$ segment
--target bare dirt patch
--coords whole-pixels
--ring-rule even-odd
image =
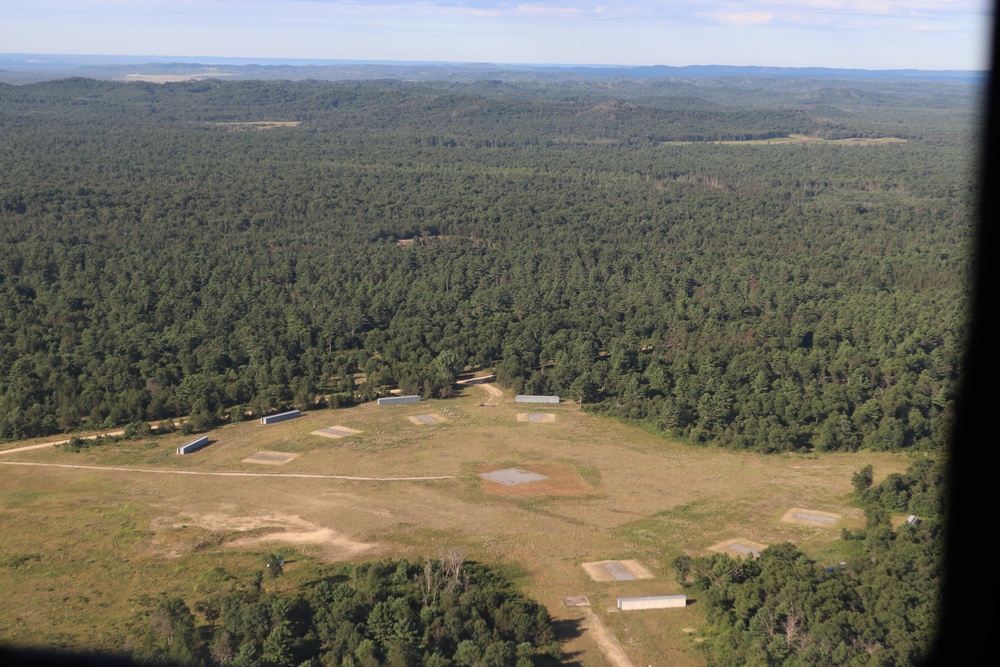
[[[346,437],[360,433],[362,431],[339,425],[332,426],[314,431],[311,431],[311,434],[334,439]]]
[[[655,576],[635,560],[624,560],[620,561],[601,561],[581,564],[592,580],[600,582],[609,582],[619,580],[626,580],[615,576],[615,572],[624,571],[634,579],[651,579]]]
[[[553,413],[517,413],[517,420],[520,422],[547,423],[556,421],[556,415]]]
[[[503,392],[490,382],[495,379],[495,375],[489,375],[487,376],[477,377],[458,381],[456,384],[461,385],[475,386],[487,392],[490,399],[499,399],[503,397]]]
[[[243,462],[271,465],[282,465],[295,459],[299,454],[281,452],[265,451],[259,451],[244,459]]]
[[[787,523],[820,527],[833,527],[841,517],[841,514],[798,508],[791,508],[782,515],[780,521]]]
[[[344,560],[360,556],[376,549],[378,544],[355,541],[331,529],[321,526],[299,516],[286,514],[246,516],[204,515],[184,518],[173,526],[192,525],[214,532],[227,533],[224,545],[231,548],[242,548],[282,543],[303,546],[315,545],[322,556],[329,560]],[[240,533],[256,533],[243,537]]]
[[[572,466],[565,464],[526,465],[528,471],[545,477],[547,479],[514,485],[507,485],[486,479],[481,477],[481,482],[484,493],[491,495],[510,496],[582,495],[590,493],[591,489],[579,476]],[[488,469],[481,472],[493,472]]]
[[[767,545],[757,542],[741,538],[737,538],[720,542],[708,547],[709,551],[739,556],[752,555],[755,557],[760,557],[760,552],[767,548]]]

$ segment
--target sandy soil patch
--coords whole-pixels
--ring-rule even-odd
[[[591,488],[581,479],[572,466],[563,464],[526,465],[525,470],[547,477],[543,480],[513,485],[506,485],[486,479],[480,478],[484,493],[491,495],[512,496],[578,495],[583,495],[591,492]],[[492,472],[492,470],[484,470],[480,472]]]
[[[419,425],[425,425],[441,423],[448,421],[445,417],[437,413],[430,413],[421,415],[409,416],[407,419],[413,423]]]
[[[265,451],[259,451],[242,460],[245,462],[270,465],[282,465],[295,459],[300,454],[292,453]]]
[[[842,515],[833,513],[799,508],[791,508],[782,515],[780,521],[793,524],[823,527],[833,527]]]
[[[624,560],[622,561],[603,561],[583,563],[582,566],[591,578],[592,580],[600,582],[609,582],[618,580],[611,571],[620,569],[625,571],[634,579],[651,579],[655,576],[635,560]],[[610,570],[608,566],[612,566]]]
[[[215,532],[229,533],[224,545],[231,548],[243,548],[283,543],[301,546],[315,545],[323,556],[331,560],[345,560],[365,554],[378,548],[377,544],[356,541],[331,529],[321,526],[299,516],[287,514],[249,516],[204,515],[192,517],[183,517],[183,521],[176,521],[174,527],[193,525]],[[240,533],[252,532],[256,534],[240,538]]]
[[[739,556],[753,555],[755,557],[759,557],[761,551],[767,548],[767,545],[757,542],[741,538],[737,538],[720,542],[708,547],[708,550],[713,552]]]
[[[334,439],[351,436],[362,432],[342,425],[333,426],[310,432],[311,434]]]
[[[517,420],[521,422],[544,423],[556,421],[556,415],[553,413],[517,413]]]

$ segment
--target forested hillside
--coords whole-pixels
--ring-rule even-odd
[[[443,397],[463,367],[496,367],[499,381],[521,393],[555,393],[691,441],[762,450],[939,448],[947,437],[964,337],[978,87],[964,85],[770,80],[667,81],[555,85],[484,82],[474,84],[197,82],[161,85],[72,80],[0,89],[0,437],[6,439],[191,414],[203,422],[291,405],[304,408],[371,397],[391,386]],[[843,142],[715,144],[706,140],[774,139],[794,134],[817,138],[894,137],[906,141],[860,145]],[[288,122],[268,129],[246,122]]]

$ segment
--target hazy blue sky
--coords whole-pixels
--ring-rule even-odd
[[[859,68],[986,69],[989,19],[993,4],[988,0],[768,0],[761,2],[710,0],[630,0],[590,2],[586,0],[428,0],[416,2],[389,0],[0,0],[0,52],[405,60],[516,63],[562,63],[648,65],[730,64],[735,65],[851,67]]]

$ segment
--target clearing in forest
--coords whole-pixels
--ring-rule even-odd
[[[219,122],[213,123],[217,126],[223,127],[234,130],[247,129],[263,130],[284,127],[295,127],[301,124],[301,121],[242,121],[238,122],[233,121],[229,122]]]
[[[852,137],[840,139],[825,139],[820,137],[798,134],[791,134],[785,137],[778,137],[767,139],[733,140],[707,141],[668,141],[662,143],[669,144],[685,145],[696,144],[734,145],[772,145],[805,144],[852,145],[884,145],[894,143],[906,143],[906,139],[895,137]]]
[[[10,444],[2,462],[45,465],[0,465],[1,554],[12,562],[28,559],[30,566],[6,568],[0,608],[33,611],[0,616],[0,637],[9,642],[112,649],[120,647],[136,596],[166,591],[196,600],[216,590],[206,576],[218,568],[245,582],[271,550],[288,556],[285,576],[276,585],[289,588],[323,575],[334,560],[437,557],[451,546],[462,548],[471,561],[511,563],[525,572],[524,592],[541,602],[557,621],[582,622],[583,609],[563,606],[561,595],[587,597],[596,620],[612,635],[623,639],[622,652],[636,665],[658,664],[697,667],[704,661],[681,628],[703,626],[697,604],[659,621],[613,612],[615,595],[667,595],[681,593],[668,564],[681,553],[695,554],[720,541],[743,535],[765,545],[791,541],[826,565],[844,560],[847,554],[831,530],[810,530],[773,520],[791,507],[818,507],[843,513],[837,527],[862,528],[863,512],[844,504],[852,489],[851,473],[872,463],[877,478],[907,469],[907,457],[891,453],[855,452],[776,457],[673,443],[646,431],[566,405],[551,411],[560,418],[538,430],[515,421],[519,406],[508,400],[487,411],[480,407],[488,383],[468,383],[447,401],[429,400],[419,412],[446,416],[449,427],[418,427],[401,419],[400,411],[374,410],[374,403],[349,408],[308,410],[276,429],[262,429],[253,419],[226,425],[205,434],[224,443],[188,458],[175,456],[176,447],[192,439],[179,433],[103,443],[74,452],[62,447],[12,451],[46,439]],[[565,639],[564,649],[585,664],[603,664],[604,657],[590,631]],[[579,565],[594,556],[611,554],[635,580],[618,579],[601,564],[596,582]],[[511,468],[545,478],[509,486],[478,475]],[[352,434],[338,439],[313,435],[332,423]],[[282,469],[251,473],[250,466]]]

